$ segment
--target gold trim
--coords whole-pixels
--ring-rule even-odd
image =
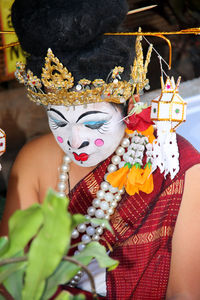
[[[132,236],[127,240],[124,242],[117,244],[120,246],[142,245],[143,244],[151,243],[155,241],[160,238],[165,237],[171,237],[173,234],[174,228],[171,226],[162,226],[162,227],[156,230],[149,232],[137,234]]]
[[[96,194],[99,189],[99,185],[96,180],[94,175],[93,174],[92,172],[90,175],[85,178],[85,182],[86,184],[88,189],[93,196],[96,196]]]
[[[177,122],[182,123],[180,122],[184,122],[187,120],[173,119],[169,119],[171,120],[167,119],[161,118],[163,119],[159,118],[160,119],[156,118],[158,119],[152,118],[150,119],[153,121],[168,121]]]
[[[181,198],[181,194],[182,195],[184,188],[184,179],[178,179],[174,182],[168,187],[164,190],[160,197],[170,196],[173,195],[177,195],[177,198],[179,194]]]
[[[63,105],[67,106],[76,105],[80,105],[99,102],[111,102],[119,104],[125,103],[133,95],[135,88],[141,92],[143,89],[149,82],[146,78],[147,68],[150,61],[152,46],[149,48],[146,59],[144,62],[141,41],[142,37],[137,37],[136,42],[136,56],[129,81],[121,81],[121,73],[123,73],[124,69],[123,67],[117,66],[110,72],[111,82],[107,83],[101,79],[96,79],[92,82],[84,78],[80,80],[76,86],[74,84],[74,79],[72,75],[53,53],[51,49],[48,49],[47,55],[45,59],[45,67],[42,69],[41,80],[35,76],[33,74],[29,69],[26,73],[25,63],[17,63],[15,75],[19,82],[25,85],[27,89],[29,99],[37,103],[45,105]],[[44,86],[44,90],[48,93],[44,93],[42,86]]]

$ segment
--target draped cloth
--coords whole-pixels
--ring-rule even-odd
[[[154,191],[150,194],[146,194],[142,192],[133,196],[124,194],[110,221],[114,234],[105,231],[100,242],[106,246],[105,239],[109,242],[114,251],[109,255],[113,258],[119,260],[120,264],[115,270],[106,273],[107,296],[101,299],[126,300],[130,299],[145,300],[154,300],[165,299],[166,292],[169,275],[171,252],[171,245],[172,237],[183,193],[185,173],[187,169],[200,162],[200,153],[195,149],[182,137],[178,136],[177,139],[180,156],[180,171],[172,181],[168,175],[166,178],[157,170],[153,173],[154,179]],[[101,163],[75,186],[69,195],[70,199],[69,209],[71,213],[79,213],[86,214],[89,207],[94,199],[106,172],[107,167],[111,159],[110,157]],[[92,298],[87,292],[87,300]],[[77,292],[82,292],[78,289]]]

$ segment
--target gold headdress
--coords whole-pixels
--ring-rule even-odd
[[[142,36],[138,36],[136,43],[136,55],[129,81],[122,81],[120,76],[123,72],[124,68],[119,66],[115,67],[108,76],[110,80],[107,82],[101,79],[96,79],[92,81],[85,79],[81,79],[75,87],[74,83],[74,79],[72,75],[54,55],[51,49],[48,49],[47,55],[45,59],[45,66],[42,71],[41,80],[32,74],[31,70],[25,71],[25,65],[22,63],[17,63],[15,76],[18,80],[26,86],[28,95],[31,100],[37,103],[45,105],[51,104],[52,105],[63,105],[67,106],[87,104],[97,102],[112,102],[120,104],[126,102],[133,94],[136,88],[138,93],[143,90],[144,87],[148,85],[149,81],[146,78],[147,69],[150,59],[152,49],[151,45],[148,52],[146,61],[144,62],[141,43]]]

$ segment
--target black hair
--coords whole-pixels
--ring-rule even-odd
[[[126,0],[33,0],[29,1],[25,0],[15,0],[11,12],[13,25],[17,34],[23,50],[29,54],[27,58],[27,69],[30,69],[35,75],[40,76],[47,52],[48,48],[51,48],[54,54],[73,75],[76,83],[82,78],[86,78],[92,80],[99,78],[106,80],[108,73],[116,66],[122,66],[126,69],[122,75],[122,79],[129,79],[130,71],[130,65],[132,64],[134,53],[134,38],[114,36],[105,36],[104,32],[113,32],[118,31],[128,11],[128,6]]]

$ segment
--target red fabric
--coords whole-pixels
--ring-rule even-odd
[[[153,175],[155,187],[153,192],[149,194],[140,193],[133,196],[124,195],[111,219],[111,224],[113,228],[114,235],[107,231],[102,236],[113,246],[113,251],[110,256],[120,261],[119,266],[114,270],[107,273],[107,297],[103,299],[124,300],[132,299],[143,300],[154,300],[165,299],[165,296],[169,274],[171,251],[171,240],[182,197],[184,184],[184,175],[186,170],[195,164],[200,163],[200,154],[182,137],[178,136],[178,144],[180,155],[180,170],[172,182],[169,176],[165,179],[158,169]],[[108,165],[111,159],[109,158],[100,165],[80,182],[76,186],[71,192],[69,210],[73,213],[86,213],[102,181]]]
[[[144,109],[139,113],[138,114],[136,113],[133,114],[123,121],[126,123],[128,129],[131,130],[145,131],[150,125],[154,124],[151,120],[151,107],[147,107],[149,108]]]

